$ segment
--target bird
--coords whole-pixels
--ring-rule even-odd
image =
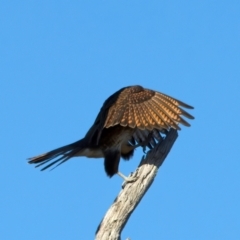
[[[128,160],[133,157],[135,149],[140,146],[145,149],[146,147],[153,148],[157,142],[163,139],[162,134],[166,134],[172,128],[180,130],[179,124],[189,127],[190,125],[183,117],[190,119],[195,118],[182,108],[193,109],[193,107],[181,101],[160,92],[145,88],[139,85],[123,87],[106,99],[97,116],[92,126],[83,138],[75,142],[34,157],[28,158],[28,163],[33,164],[37,167],[43,166],[42,171],[52,167],[54,168],[69,160],[70,158],[84,156],[90,158],[104,158],[104,166],[107,176],[111,177],[117,174],[125,180],[129,179],[119,171],[119,163],[121,158]]]

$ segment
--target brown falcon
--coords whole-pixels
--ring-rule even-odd
[[[119,162],[121,157],[127,160],[133,156],[134,150],[137,146],[147,147],[145,146],[153,147],[156,140],[162,139],[160,133],[165,132],[172,128],[180,130],[179,124],[190,126],[190,124],[183,119],[182,116],[192,119],[195,118],[181,108],[194,108],[176,99],[162,93],[138,86],[130,86],[121,89],[109,97],[104,103],[93,125],[89,130],[83,139],[40,155],[29,159],[29,163],[34,164],[38,167],[47,164],[40,170],[44,170],[54,165],[58,166],[73,157],[80,156],[85,156],[91,158],[104,158],[104,164],[107,175],[111,177],[116,173],[124,177],[118,170]]]

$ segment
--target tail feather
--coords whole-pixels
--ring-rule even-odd
[[[28,158],[28,163],[32,164],[36,164],[35,168],[46,164],[48,164],[42,168],[41,171],[45,170],[54,165],[56,165],[51,169],[53,169],[65,162],[75,155],[84,148],[83,139],[80,140],[74,143],[58,148],[48,152],[34,157]],[[55,160],[53,161],[51,163],[51,160]]]

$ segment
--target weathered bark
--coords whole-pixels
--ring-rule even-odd
[[[136,170],[130,177],[136,177],[136,181],[130,183],[126,183],[124,187],[119,194],[99,225],[96,234],[96,240],[120,240],[120,234],[128,220],[130,216],[139,203],[146,192],[151,185],[157,173],[158,169],[162,164],[172,147],[178,135],[177,130],[171,129],[167,135],[165,139],[158,143],[156,147],[152,150],[148,152],[146,157],[142,159],[139,166]]]

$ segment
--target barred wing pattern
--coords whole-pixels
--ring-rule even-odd
[[[143,130],[164,129],[168,130],[172,128],[180,130],[179,124],[190,126],[190,124],[183,119],[182,116],[192,119],[195,118],[189,114],[180,107],[182,107],[190,109],[194,108],[176,99],[162,93],[146,89],[140,86],[132,86],[124,89],[120,92],[118,97],[115,103],[110,107],[104,124],[104,128],[112,127],[119,124],[124,127],[139,128],[137,129]]]

